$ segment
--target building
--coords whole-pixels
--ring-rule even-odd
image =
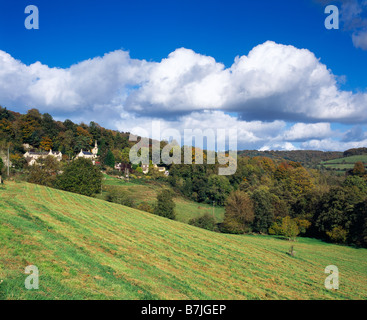
[[[50,149],[50,151],[48,152],[40,152],[28,151],[23,155],[26,160],[28,164],[28,165],[32,165],[36,163],[38,159],[43,159],[49,156],[56,158],[57,161],[61,161],[62,159],[62,153],[59,151],[55,151],[55,152]]]
[[[95,146],[90,152],[81,150],[76,156],[75,159],[79,158],[83,158],[90,159],[94,165],[96,161],[95,161],[98,155],[98,150],[97,141],[95,141]]]

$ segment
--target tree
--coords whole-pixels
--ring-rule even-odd
[[[295,240],[296,236],[300,233],[300,231],[296,221],[288,216],[282,218],[277,222],[273,223],[273,224],[269,229],[269,234],[281,235],[289,239],[290,240]]]
[[[191,219],[190,218],[189,224],[194,226],[198,227],[212,231],[214,231],[216,226],[215,220],[213,216],[207,213],[204,214],[204,215]]]
[[[253,203],[251,199],[245,192],[238,190],[231,192],[227,199],[225,209],[225,216],[224,220],[223,225],[224,230],[231,233],[236,233],[238,234],[247,232],[251,223],[254,219],[254,212]]]
[[[363,176],[366,172],[363,162],[359,161],[357,162],[356,162],[353,169],[352,174],[358,176]]]
[[[271,200],[271,194],[268,188],[264,187],[260,187],[254,191],[251,198],[254,204],[254,211],[255,215],[253,223],[253,231],[265,233],[269,230],[267,229],[272,225],[273,219],[273,210]]]
[[[10,158],[12,165],[13,166],[17,169],[23,169],[27,162],[23,156],[19,154],[12,154],[11,153]]]
[[[166,189],[163,189],[157,196],[157,202],[153,212],[154,214],[174,220],[175,220],[176,216],[175,211],[175,204],[173,200],[173,195],[171,191]]]
[[[52,149],[53,144],[52,140],[49,137],[45,136],[47,137],[42,137],[40,144],[40,148],[46,151],[50,151],[48,150]]]
[[[332,241],[338,243],[345,243],[347,239],[348,233],[342,226],[335,226],[331,231],[327,231],[326,233],[330,239]]]
[[[221,176],[214,174],[209,177],[207,186],[208,190],[207,192],[210,200],[215,201],[217,205],[222,206],[225,204],[225,201],[227,197],[231,190],[231,187],[229,181],[226,176]]]
[[[2,171],[4,167],[4,164],[2,159],[0,156],[0,183],[2,183]],[[0,110],[1,112],[1,108]]]
[[[135,205],[134,201],[131,197],[130,198],[126,192],[117,187],[110,187],[108,190],[108,194],[106,199],[107,201],[119,204],[130,207],[135,207]]]
[[[104,164],[110,167],[114,168],[115,164],[115,158],[112,152],[110,151],[112,150],[108,150],[107,154],[104,161]]]
[[[56,187],[63,190],[81,194],[87,196],[91,196],[99,192],[100,192],[101,188],[103,175],[96,166],[94,166],[91,160],[83,158],[78,158],[66,166],[66,167],[63,173],[57,177]]]
[[[29,171],[27,179],[28,182],[43,185],[50,187],[54,187],[57,176],[60,169],[60,164],[53,156],[48,156],[44,159],[40,159],[33,165],[29,167]]]

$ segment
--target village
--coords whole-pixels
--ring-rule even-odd
[[[30,144],[25,144],[24,147],[27,151],[23,156],[26,161],[28,166],[39,164],[39,159],[44,159],[50,156],[54,158],[59,162],[63,160],[63,155],[61,151],[54,151],[51,149],[47,152],[36,151],[32,150]],[[92,161],[93,165],[98,164],[98,145],[96,140],[95,145],[93,149],[85,152],[82,148],[80,151],[72,160],[80,158],[88,159]],[[124,173],[125,178],[129,178],[129,175],[132,168],[130,163],[119,163],[115,163],[114,169]],[[169,171],[164,167],[158,167],[155,163],[152,168],[168,177]],[[141,164],[141,172],[145,175],[149,173],[149,164]],[[122,176],[119,177],[122,178]]]

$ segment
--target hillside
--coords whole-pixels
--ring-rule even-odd
[[[328,244],[312,239],[300,239],[295,244],[268,236],[239,236],[214,233],[133,209],[100,200],[28,183],[7,182],[6,186],[0,189],[0,280],[0,299],[367,299],[367,250]],[[33,264],[39,267],[40,274],[40,290],[27,291],[24,287],[24,267]],[[325,267],[331,264],[338,266],[340,274],[340,288],[337,292],[324,289]],[[295,245],[296,257],[291,257],[286,254],[291,244]]]
[[[128,182],[124,180],[115,178],[106,174],[104,175],[103,186],[109,186],[118,187],[121,191],[126,193],[130,198],[134,200],[135,204],[138,205],[142,203],[146,203],[153,208],[157,200],[157,195],[163,188],[169,188],[169,184],[161,182],[149,181],[150,183],[144,179],[139,179],[131,180]],[[203,203],[199,203],[186,199],[183,197],[176,195],[175,200],[175,204],[176,220],[183,222],[188,223],[190,219],[199,217],[205,214],[213,215],[213,206]],[[215,206],[214,211],[214,215],[217,223],[223,222],[224,216],[224,207]],[[105,199],[108,192],[104,191],[102,195],[97,195],[98,198]]]
[[[287,151],[271,150],[267,151],[251,150],[243,150],[238,152],[239,156],[258,157],[266,157],[270,158],[274,160],[282,161],[286,160],[289,161],[300,162],[303,166],[308,167],[313,167],[317,165],[322,161],[326,161],[336,159],[343,157],[343,152],[329,151],[305,150],[297,150]]]
[[[354,155],[332,160],[326,161],[324,161],[320,163],[324,168],[328,169],[332,169],[345,172],[346,170],[353,169],[355,163],[360,161],[364,163],[366,167],[367,165],[367,154],[363,154],[365,155]]]

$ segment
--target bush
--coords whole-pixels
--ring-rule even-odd
[[[125,192],[121,190],[117,187],[111,187],[107,189],[108,193],[106,199],[107,201],[130,207],[135,207],[135,205],[134,200],[129,197],[126,192]]]
[[[27,180],[28,182],[42,185],[50,187],[54,187],[60,167],[60,163],[54,158],[48,155],[45,159],[39,159],[38,162],[31,166],[29,168]]]
[[[56,182],[56,187],[63,190],[89,196],[93,195],[100,192],[102,183],[103,175],[96,166],[93,165],[92,161],[84,158],[78,158],[67,165],[63,173],[57,177]]]
[[[345,243],[347,239],[348,232],[345,230],[340,226],[335,226],[331,231],[327,231],[326,233],[330,239],[331,240],[334,242],[339,243]]]
[[[165,217],[170,219],[175,220],[176,216],[175,211],[175,204],[173,200],[173,195],[172,191],[165,189],[164,188],[157,196],[157,203],[154,209],[153,213],[157,215]]]
[[[225,217],[222,226],[224,232],[239,234],[244,233],[249,231],[249,226],[254,219],[254,212],[253,203],[250,197],[243,191],[237,190],[230,194],[226,201],[225,213]]]
[[[147,202],[143,202],[141,203],[137,206],[137,210],[138,208],[139,210],[151,213],[153,213],[153,209]]]
[[[213,216],[208,214],[209,213],[205,213],[205,214],[199,217],[191,219],[189,222],[189,224],[194,226],[213,231],[216,229],[216,225],[215,220]]]
[[[290,240],[295,240],[295,239],[300,232],[299,228],[295,219],[292,219],[288,216],[281,218],[278,222],[273,223],[273,224],[269,229],[269,234],[281,235],[289,239]]]

